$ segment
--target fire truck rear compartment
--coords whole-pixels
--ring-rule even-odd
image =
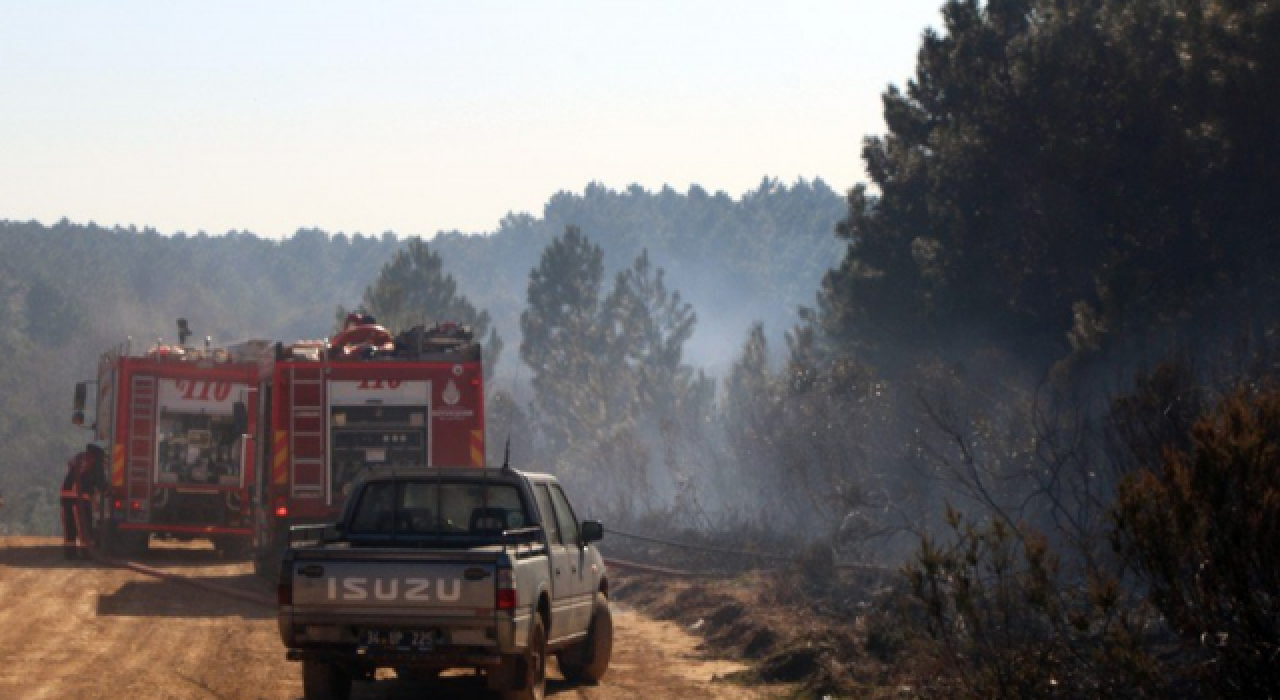
[[[331,410],[331,423],[333,476],[331,481],[332,497],[336,503],[344,500],[350,484],[363,470],[371,466],[419,466],[427,463],[426,406],[373,406],[334,406]]]

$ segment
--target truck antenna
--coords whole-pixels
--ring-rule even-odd
[[[515,380],[512,390],[511,401],[513,405],[513,414],[518,405],[516,395],[519,391],[520,387],[520,376],[523,366],[523,362],[517,362]],[[509,462],[511,441],[510,432],[510,426],[508,426],[508,434],[505,441],[503,470],[509,470],[510,466]]]

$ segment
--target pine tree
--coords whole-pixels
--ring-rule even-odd
[[[914,80],[883,95],[887,134],[867,139],[862,156],[875,188],[855,187],[838,234],[849,243],[846,258],[825,279],[818,316],[829,338],[887,370],[933,353],[955,356],[980,343],[996,343],[1041,369],[1071,352],[1107,347],[1109,338],[1148,339],[1155,333],[1226,328],[1274,314],[1279,249],[1265,239],[1280,226],[1273,184],[1279,180],[1280,56],[1274,37],[1280,26],[1280,8],[1273,3],[1165,2],[1158,0],[950,0],[943,8],[945,32],[926,31]]]
[[[573,226],[549,245],[530,277],[529,306],[521,318],[524,335],[520,355],[533,369],[537,421],[551,459],[565,470],[588,466],[599,474],[606,474],[611,487],[594,495],[619,513],[653,509],[657,460],[666,461],[672,478],[679,481],[676,442],[689,441],[713,408],[714,383],[682,362],[683,347],[693,331],[697,316],[677,292],[667,290],[662,269],[653,267],[645,252],[615,278],[613,289],[605,299],[600,299],[604,254]]]
[[[486,422],[488,439],[487,452],[488,465],[500,465],[507,459],[514,466],[530,463],[534,457],[534,444],[531,420],[527,413],[518,405],[511,393],[503,390],[494,392],[486,401]]]
[[[464,296],[458,293],[453,275],[444,273],[442,258],[420,239],[412,239],[404,250],[399,251],[383,267],[374,283],[366,288],[362,302],[362,310],[375,316],[379,322],[394,333],[407,330],[417,325],[429,326],[438,322],[453,322],[470,326],[475,337],[484,341],[484,360],[486,376],[491,376],[499,358],[504,344],[495,329],[490,329],[490,317],[487,311],[479,310]],[[347,311],[339,306],[337,314],[339,324],[345,319]]]
[[[575,226],[568,226],[563,236],[554,239],[544,252],[537,267],[532,270],[527,292],[528,306],[521,316],[522,341],[520,348],[521,359],[533,369],[533,385],[542,434],[552,455],[562,455],[575,438],[589,432],[589,426],[598,425],[603,417],[602,387],[594,379],[592,370],[602,348],[602,334],[599,322],[600,292],[603,275],[603,252]]]
[[[646,249],[636,259],[631,266],[618,274],[614,289],[604,303],[605,327],[613,329],[616,336],[609,342],[625,354],[626,367],[634,375],[635,399],[643,410],[655,410],[671,416],[692,392],[695,382],[706,377],[695,377],[691,368],[683,363],[683,348],[695,329],[697,317],[690,304],[684,301],[679,292],[667,290],[664,269],[653,267]]]

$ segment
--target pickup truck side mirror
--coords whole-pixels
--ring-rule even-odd
[[[583,545],[603,540],[604,530],[602,523],[596,520],[584,520],[581,524],[580,532]]]

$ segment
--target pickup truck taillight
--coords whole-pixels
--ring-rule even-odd
[[[514,610],[517,606],[517,594],[515,583],[514,570],[507,568],[499,568],[496,572],[496,610]]]

